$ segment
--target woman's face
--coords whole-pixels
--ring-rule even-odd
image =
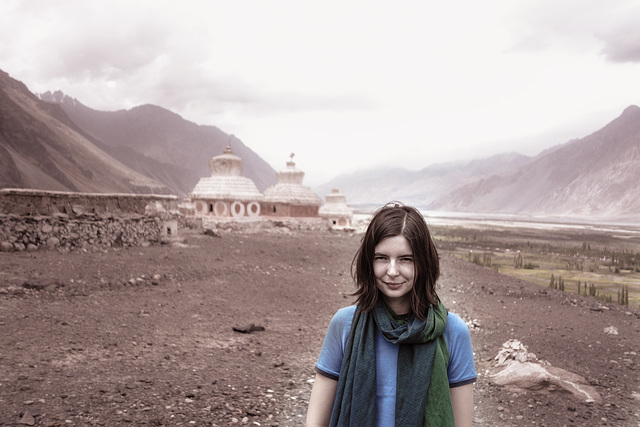
[[[388,306],[398,315],[407,314],[410,310],[410,292],[414,286],[415,278],[415,272],[414,259],[411,247],[407,239],[401,235],[386,238],[380,241],[375,247],[373,267],[377,287],[381,291]]]

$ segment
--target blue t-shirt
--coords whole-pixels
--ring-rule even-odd
[[[388,342],[377,329],[375,345],[376,353],[376,426],[395,426],[395,407],[397,362],[399,346]],[[444,334],[449,353],[449,362],[447,370],[450,387],[455,387],[475,382],[477,376],[474,362],[470,335],[468,327],[460,317],[453,313],[448,313]],[[356,306],[354,305],[339,310],[333,317],[328,328],[316,366],[316,371],[324,376],[337,380],[339,376],[342,360],[349,336],[351,324]]]

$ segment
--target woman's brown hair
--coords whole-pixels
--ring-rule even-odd
[[[397,203],[390,203],[377,210],[374,215],[364,235],[360,246],[352,262],[351,271],[357,289],[353,295],[357,297],[356,303],[366,312],[372,309],[381,297],[377,287],[373,267],[375,248],[383,239],[400,235],[404,236],[408,241],[413,253],[415,273],[415,281],[411,294],[411,309],[415,316],[422,320],[426,319],[427,313],[430,305],[437,305],[439,300],[436,291],[436,283],[440,275],[439,256],[423,215],[417,209]]]

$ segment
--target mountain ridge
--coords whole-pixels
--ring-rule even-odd
[[[0,70],[0,172],[0,187],[29,188],[60,191],[99,192],[140,192],[168,194],[170,190],[160,183],[136,172],[105,153],[83,135],[82,131],[76,127],[60,107],[42,101],[29,91],[26,85],[10,77],[7,73]]]
[[[498,154],[487,158],[431,165],[418,171],[373,169],[341,175],[315,189],[325,195],[332,188],[338,188],[354,207],[368,208],[396,200],[428,210],[491,214],[539,215],[560,218],[593,218],[625,221],[636,220],[640,207],[640,107],[631,104],[619,116],[600,129],[582,138],[576,138],[544,150],[536,156],[528,157],[515,152]]]
[[[417,171],[411,171],[399,168],[377,168],[359,171],[348,174],[343,174],[324,184],[314,188],[318,194],[328,194],[332,188],[337,188],[346,195],[349,203],[355,206],[363,206],[380,205],[394,200],[398,200],[408,204],[426,208],[434,204],[450,190],[484,177],[499,173],[504,174],[519,168],[531,161],[530,157],[518,153],[512,152],[499,154],[483,159],[474,159],[467,161],[459,161],[433,164]]]
[[[444,210],[522,214],[590,217],[633,218],[640,209],[640,108],[634,105],[625,109],[621,115],[599,130],[583,138],[575,139],[538,155],[531,162],[516,173],[498,177],[485,178],[457,189],[430,207],[437,210]]]
[[[197,125],[162,107],[146,104],[134,107],[127,110],[99,111],[86,106],[79,101],[58,91],[40,94],[41,99],[60,105],[73,121],[88,133],[105,144],[112,155],[131,167],[144,170],[146,174],[164,182],[180,196],[184,196],[192,190],[200,178],[212,175],[208,163],[209,159],[222,153],[227,145],[231,145],[234,153],[243,159],[243,175],[253,180],[260,191],[276,183],[276,174],[274,169],[241,141],[233,135],[225,133],[215,126]],[[131,150],[139,154],[134,158],[130,157]]]

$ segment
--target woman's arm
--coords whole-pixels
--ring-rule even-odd
[[[324,426],[328,426],[330,422],[332,413],[334,400],[338,382],[325,376],[316,373],[314,383],[309,401],[308,410],[306,420],[306,427]]]
[[[450,388],[450,392],[455,424],[456,427],[471,427],[473,420],[473,396],[474,384],[472,383],[466,385]]]

